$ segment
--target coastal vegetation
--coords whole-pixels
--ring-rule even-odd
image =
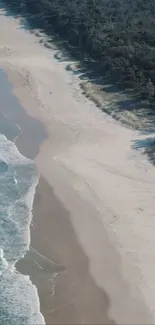
[[[19,13],[26,14],[28,13],[32,23],[35,23],[37,27],[43,28],[49,33],[55,31],[72,46],[80,52],[81,56],[89,61],[94,63],[102,75],[117,83],[127,89],[133,89],[138,97],[149,100],[150,104],[154,102],[155,96],[155,7],[155,1],[151,0],[91,0],[6,0],[5,2]]]

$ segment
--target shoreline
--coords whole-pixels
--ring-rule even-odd
[[[16,264],[17,270],[23,274],[29,275],[30,279],[37,289],[40,302],[40,310],[45,320],[46,324],[81,324],[85,323],[92,324],[114,324],[116,323],[108,318],[108,311],[110,302],[106,294],[102,289],[98,288],[89,274],[88,267],[88,260],[78,243],[74,231],[71,224],[69,215],[65,217],[65,224],[63,219],[64,215],[68,213],[62,203],[55,196],[52,189],[41,176],[37,184],[33,201],[32,216],[30,231],[31,242],[29,250],[23,259],[19,260]],[[35,135],[31,144],[31,151],[29,145],[29,137],[23,132],[16,141],[17,149],[26,157],[31,158],[36,148]],[[71,253],[71,262],[74,258],[74,269],[79,267],[83,275],[80,279],[78,274],[71,273],[67,274],[67,270],[65,267],[65,258]],[[74,285],[69,286],[72,281],[72,276],[77,288],[78,281],[80,289],[82,285],[82,279],[87,282],[84,292],[78,292],[76,299],[74,297]],[[54,240],[50,239],[51,234],[47,234],[48,227],[54,236]],[[62,238],[61,248],[59,253],[60,243],[56,243],[58,237]],[[45,228],[42,219],[43,214],[47,218]],[[65,236],[60,233],[65,226],[67,234]],[[56,245],[56,249],[49,249],[52,243]],[[51,222],[49,215],[54,211],[53,217]],[[37,267],[37,263],[43,269],[43,273]],[[70,251],[70,246],[74,246],[73,252]],[[63,245],[67,246],[64,253]],[[24,125],[26,131],[26,124],[24,119]],[[90,295],[89,303],[86,301]],[[73,256],[74,252],[77,260]],[[57,222],[58,215],[60,220]],[[67,265],[70,263],[67,260]],[[83,310],[83,303],[85,307]]]
[[[109,300],[105,292],[97,287],[87,270],[88,266],[87,258],[82,251],[79,245],[76,241],[76,236],[69,221],[70,217],[65,218],[68,226],[66,227],[62,217],[67,211],[55,196],[51,188],[41,176],[35,190],[32,212],[32,218],[30,230],[31,245],[24,258],[19,260],[16,264],[17,271],[23,274],[30,276],[30,279],[37,289],[40,301],[40,310],[47,324],[66,324],[83,324],[83,318],[85,323],[92,324],[95,322],[98,324],[116,324],[108,318]],[[56,243],[56,238],[50,241],[50,233],[48,238],[47,235],[47,227],[51,231],[53,228],[53,236],[57,232],[56,237],[59,238],[61,230],[65,226],[67,233],[67,237],[62,236],[62,246],[67,244],[67,251],[69,251],[71,246],[75,245],[73,252],[70,252],[71,255],[77,251],[76,256],[77,258],[79,255],[79,266],[83,274],[82,278],[86,279],[89,293],[79,292],[75,303],[73,298],[74,292],[74,286],[68,287],[73,275],[73,281],[75,281],[75,275],[67,274],[66,276],[65,261],[63,261],[64,265],[60,264],[60,261],[64,259],[68,252],[61,256],[60,255],[57,249],[50,251],[46,242],[48,240],[50,245],[55,243],[57,248],[60,244]],[[15,142],[20,153],[26,157],[32,159],[32,153],[34,154],[36,147],[35,136],[29,148],[29,137],[23,132],[16,140]],[[43,231],[42,217],[47,208],[47,221],[50,225],[46,224],[44,231],[44,235]],[[52,224],[50,224],[49,216],[54,209],[54,212],[52,220]],[[86,311],[82,308],[82,302],[84,298],[84,304],[88,304]],[[89,298],[89,303],[86,303],[87,298],[92,292],[92,298]],[[60,212],[60,221],[54,220]],[[76,274],[77,281],[81,282],[82,279]],[[27,129],[28,125],[24,119],[24,128]],[[45,204],[41,200],[41,206],[39,202],[41,198],[45,200]],[[39,270],[38,265],[43,269],[43,273]],[[82,266],[80,266],[80,260],[82,259]],[[83,298],[84,293],[87,297]],[[89,313],[87,312],[87,308],[89,308]],[[77,266],[78,268],[78,261],[76,261]],[[41,222],[41,226],[37,225]],[[44,240],[40,240],[42,236]],[[60,250],[63,251],[63,246]],[[40,280],[43,283],[40,285]],[[53,222],[55,226],[52,227]],[[63,225],[61,228],[61,222]],[[50,309],[52,306],[52,312]],[[17,117],[15,116],[15,121]]]
[[[27,252],[24,257],[16,262],[16,267],[17,271],[24,275],[28,275],[32,283],[37,289],[40,302],[40,310],[47,324],[65,323],[70,324],[94,323],[101,324],[116,324],[108,318],[109,300],[105,292],[97,287],[89,273],[88,268],[88,260],[78,243],[74,231],[70,222],[69,214],[61,202],[57,199],[52,190],[45,180],[41,176],[36,187],[33,201],[32,216],[30,231],[31,244]],[[34,159],[42,142],[46,141],[45,132],[40,122],[33,118],[29,117],[15,97],[11,96],[11,108],[8,102],[5,111],[7,117],[15,124],[20,125],[22,133],[16,138],[14,143],[21,154],[29,159]],[[65,264],[69,265],[69,261],[66,263],[65,259],[70,252],[71,258],[71,262],[74,258],[74,263],[83,275],[79,278],[77,272],[70,272],[65,268]],[[76,293],[76,300],[74,297],[75,293],[74,284],[70,285],[70,281],[77,284],[79,281],[79,288],[81,288],[83,280],[87,282],[84,292],[78,289]],[[2,76],[4,84],[3,92],[11,91],[14,88],[4,80],[5,76],[2,71]],[[45,213],[47,220],[45,230],[42,224],[42,217]],[[50,234],[47,234],[46,227],[53,231],[54,239],[50,239]],[[60,254],[59,249],[60,243],[56,243],[61,234],[62,240]],[[35,130],[31,144],[29,137],[33,131],[33,127]],[[49,246],[57,246],[51,251],[49,250],[47,240],[49,241]],[[62,235],[62,229],[66,228],[67,236]],[[54,211],[52,222],[48,217]],[[74,246],[73,253],[70,250],[70,246]],[[41,207],[39,203],[41,197],[45,204],[41,200]],[[67,248],[67,251],[63,249],[64,244]],[[65,222],[62,220],[65,214]],[[75,262],[74,253],[77,259]],[[59,221],[56,220],[59,215]],[[89,302],[86,301],[89,296]]]
[[[108,317],[117,323],[124,324],[153,323],[152,319],[155,315],[152,286],[154,272],[152,267],[153,253],[150,249],[153,245],[154,235],[151,231],[154,226],[153,212],[154,202],[154,179],[153,168],[140,154],[131,149],[131,142],[140,137],[138,133],[126,129],[97,109],[95,105],[82,96],[76,81],[65,71],[64,66],[55,61],[52,52],[40,45],[35,36],[24,30],[20,30],[18,21],[2,15],[0,22],[5,30],[5,36],[0,32],[1,43],[0,62],[1,66],[9,74],[9,79],[14,87],[13,91],[28,114],[40,120],[44,125],[49,136],[41,146],[35,161],[42,176],[53,190],[59,202],[58,207],[62,205],[68,212],[67,220],[71,222],[77,241],[83,253],[82,258],[79,252],[78,264],[75,269],[76,262],[75,248],[70,253],[71,242],[67,242],[68,237],[62,237],[64,241],[61,248],[58,240],[55,249],[56,260],[60,253],[66,269],[69,269],[69,278],[79,279],[78,271],[83,282],[77,287],[73,286],[73,293],[81,305],[76,309],[72,308],[76,315],[80,314],[79,310],[83,310],[84,318],[80,323],[87,323],[86,319],[90,317],[92,310],[89,289],[93,288],[92,293],[96,292],[94,304],[98,307],[97,299],[100,295],[100,290],[104,290],[110,301]],[[85,276],[81,276],[84,256],[87,256],[88,265]],[[85,282],[86,278],[93,279],[92,287]],[[86,293],[81,302],[80,295],[83,295],[83,289]],[[41,195],[45,198],[45,187]],[[47,227],[45,234],[52,228]],[[149,222],[145,219],[149,214]],[[8,50],[6,56],[5,44]],[[70,263],[69,252],[72,258]],[[64,220],[66,227],[68,221]],[[147,228],[148,232],[142,232]],[[146,255],[143,254],[145,247]],[[46,250],[50,249],[48,244]],[[62,250],[66,248],[65,254]],[[151,282],[149,277],[151,271]]]
[[[41,324],[44,324],[44,318],[40,311],[40,300],[38,295],[37,288],[34,284],[30,275],[30,270],[33,269],[33,264],[35,260],[37,263],[37,252],[35,253],[31,252],[30,244],[31,238],[31,225],[33,216],[32,211],[36,188],[39,182],[39,178],[34,161],[32,159],[36,156],[39,149],[40,144],[40,140],[44,141],[45,135],[44,129],[40,122],[34,119],[29,117],[19,103],[16,97],[12,96],[12,86],[9,82],[6,74],[4,70],[0,70],[0,85],[1,83],[0,92],[1,104],[0,113],[1,121],[0,130],[0,134],[4,136],[4,139],[6,139],[6,143],[8,143],[14,148],[15,152],[17,151],[23,165],[23,161],[27,160],[27,163],[34,165],[34,173],[35,175],[31,185],[28,190],[26,198],[28,205],[29,212],[29,216],[27,216],[27,222],[26,226],[25,231],[27,235],[27,242],[23,240],[23,247],[25,243],[25,245],[29,248],[22,251],[22,243],[19,247],[19,251],[17,254],[17,259],[12,259],[11,268],[13,265],[14,271],[13,273],[15,277],[17,274],[17,283],[19,278],[22,278],[21,274],[30,276],[30,281],[26,278],[23,277],[23,283],[29,285],[32,291],[31,294],[34,299],[33,306],[39,321],[40,320]],[[33,142],[30,146],[29,138],[33,133],[34,127],[36,134],[38,129],[40,137],[33,137]],[[54,267],[48,263],[53,273]],[[22,295],[21,298],[21,307],[26,307],[22,305]],[[11,263],[11,259],[9,259],[7,263]],[[17,289],[20,293],[20,287],[19,289],[17,285]],[[2,142],[2,151],[3,149],[3,140]],[[25,262],[28,265],[25,268]],[[24,254],[24,258],[20,257]],[[21,268],[19,272],[18,266]],[[3,318],[3,310],[1,314]],[[13,156],[14,159],[13,151],[11,152]],[[17,171],[17,176],[20,178]],[[6,253],[8,249],[6,246]],[[17,179],[14,180],[18,183]],[[33,307],[31,305],[30,309]],[[29,317],[33,317],[32,315]],[[9,151],[9,145],[8,148]],[[3,224],[2,227],[3,230]]]
[[[88,260],[78,243],[73,229],[70,220],[68,213],[62,203],[57,199],[52,190],[45,180],[41,179],[40,180],[35,196],[33,212],[33,221],[36,226],[31,228],[31,245],[35,248],[42,254],[50,259],[53,259],[57,265],[61,263],[64,267],[62,267],[62,271],[58,271],[56,277],[54,277],[53,288],[50,285],[50,278],[43,278],[43,282],[41,285],[35,274],[32,280],[37,287],[40,298],[41,307],[41,311],[45,317],[46,324],[95,324],[114,324],[116,323],[108,318],[108,313],[110,302],[105,292],[97,287],[89,273],[88,268]],[[44,214],[44,220],[41,218]],[[52,213],[52,221],[50,216]]]

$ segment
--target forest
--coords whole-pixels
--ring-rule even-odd
[[[153,102],[155,98],[155,1],[153,0],[64,0],[4,0],[17,14],[28,14],[35,22],[36,26],[48,30],[48,34],[54,31],[57,33],[78,51],[80,51],[82,58],[87,57],[87,59],[95,63],[101,74],[126,88],[130,88],[134,90],[136,95]]]

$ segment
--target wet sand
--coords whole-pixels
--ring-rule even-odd
[[[58,273],[54,280],[54,294],[52,294],[52,284],[47,276],[42,283],[34,276],[32,279],[37,286],[40,298],[41,306],[41,311],[45,316],[46,324],[114,324],[114,322],[108,318],[109,300],[107,294],[95,284],[89,272],[89,261],[78,243],[74,230],[70,221],[70,217],[69,213],[60,201],[56,197],[53,191],[44,179],[41,179],[37,188],[34,204],[33,213],[33,224],[36,225],[31,227],[31,243],[32,247],[36,248],[40,253],[65,267],[65,271]]]

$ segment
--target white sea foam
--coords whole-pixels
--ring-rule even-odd
[[[2,164],[0,171],[0,301],[0,324],[7,325],[20,324],[44,324],[44,319],[40,312],[39,300],[36,287],[31,282],[28,276],[23,275],[16,271],[15,266],[16,261],[25,255],[26,251],[29,249],[30,239],[30,230],[29,228],[32,216],[31,211],[36,187],[38,180],[38,174],[35,166],[33,162],[20,154],[15,144],[2,135],[0,135],[0,161]]]
[[[8,268],[8,262],[5,260],[4,255],[3,249],[0,248],[0,277],[4,271]]]

